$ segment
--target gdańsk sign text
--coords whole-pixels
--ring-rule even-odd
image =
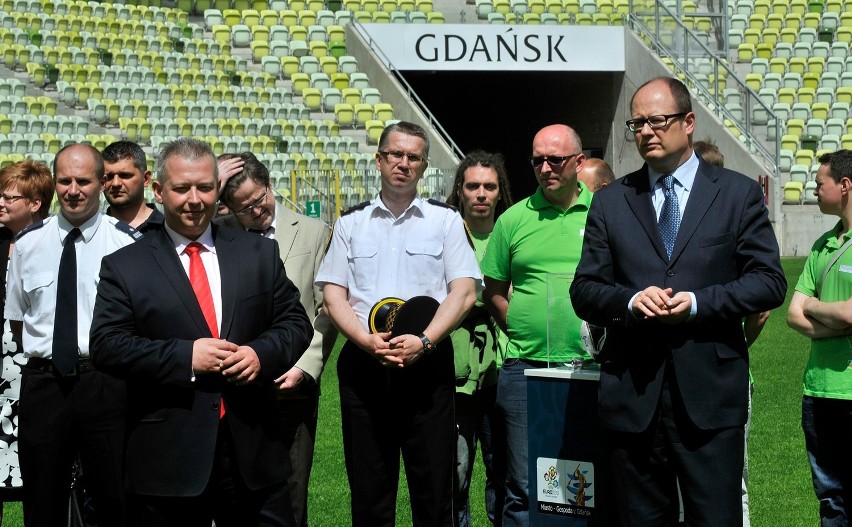
[[[363,24],[372,41],[398,70],[468,70],[491,71],[624,71],[624,29],[620,27],[588,26],[496,25],[473,24],[469,25],[447,24],[443,25],[379,24]]]

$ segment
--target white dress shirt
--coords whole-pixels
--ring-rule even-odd
[[[193,242],[198,242],[205,248],[199,252],[207,276],[216,313],[217,331],[221,331],[222,311],[221,278],[219,264],[212,235],[212,229],[210,225],[196,240],[189,239],[177,233],[166,224],[163,225],[172,241],[184,270],[189,278],[190,257],[185,252],[186,246]]]
[[[59,266],[65,238],[74,227],[60,214],[33,225],[19,235],[9,265],[6,301],[4,315],[5,319],[23,322],[22,344],[25,358],[38,358],[51,359]],[[82,235],[75,240],[77,268],[77,316],[78,352],[81,357],[89,357],[89,337],[102,257],[134,242],[136,236],[142,235],[114,218],[98,213],[79,227]]]
[[[368,327],[369,312],[375,303],[386,297],[396,297],[405,300],[415,296],[430,296],[442,303],[449,291],[449,283],[458,278],[469,277],[481,283],[481,272],[472,247],[465,232],[463,222],[458,212],[451,208],[433,204],[417,195],[400,217],[395,217],[378,196],[365,207],[341,216],[335,225],[329,248],[320,267],[315,283],[321,288],[328,282],[348,288],[349,303],[363,324]]]

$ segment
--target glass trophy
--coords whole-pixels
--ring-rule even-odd
[[[576,369],[581,369],[594,363],[585,351],[582,344],[581,331],[582,322],[575,314],[572,306],[569,291],[574,275],[573,273],[547,273],[547,354],[549,367],[566,366]]]

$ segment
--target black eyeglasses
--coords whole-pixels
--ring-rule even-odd
[[[424,161],[424,159],[421,155],[407,153],[399,151],[378,151],[378,154],[385,158],[386,161],[394,163],[398,163],[407,157],[409,164],[414,165],[418,164]]]
[[[630,131],[634,133],[638,133],[644,128],[645,124],[649,125],[651,129],[661,129],[666,127],[671,119],[684,117],[690,112],[681,112],[679,113],[664,115],[655,115],[644,118],[640,118],[627,120],[625,124]]]
[[[543,165],[545,161],[552,167],[560,166],[569,160],[573,157],[580,155],[582,153],[576,153],[565,156],[558,156],[554,155],[544,156],[531,156],[529,159],[533,167],[538,167]]]
[[[270,188],[267,187],[263,195],[249,205],[243,208],[236,212],[236,214],[241,216],[246,215],[251,213],[254,209],[262,207],[263,203],[266,198]]]

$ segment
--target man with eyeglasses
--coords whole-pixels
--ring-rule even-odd
[[[587,358],[580,339],[580,320],[567,308],[564,321],[572,337],[567,349],[548,350],[547,339],[547,303],[547,276],[552,273],[573,273],[579,259],[587,213],[593,193],[576,178],[585,161],[580,136],[569,126],[557,124],[542,128],[534,137],[530,161],[539,187],[533,195],[515,204],[497,219],[482,262],[485,285],[483,300],[497,322],[508,335],[509,339],[497,387],[498,428],[505,430],[507,457],[506,497],[502,513],[503,527],[527,526],[529,514],[527,435],[527,407],[525,370]]]
[[[328,227],[320,221],[297,213],[276,204],[268,170],[250,151],[237,154],[224,154],[219,157],[219,178],[226,181],[218,198],[234,213],[216,220],[220,225],[247,230],[277,241],[288,278],[293,281],[300,293],[300,302],[312,320],[314,331],[311,344],[296,364],[276,381],[279,387],[278,414],[285,429],[293,471],[289,479],[290,493],[297,527],[307,527],[308,486],[314,451],[314,439],[316,435],[320,389],[320,377],[336,341],[338,332],[322,309],[322,293],[313,283],[330,235]]]
[[[677,524],[679,512],[676,481],[682,490],[684,518],[690,527],[742,526],[741,482],[748,388],[748,352],[741,319],[776,307],[784,301],[786,286],[775,236],[766,211],[763,192],[755,180],[723,168],[709,165],[693,152],[692,139],[696,123],[687,87],[675,78],[656,78],[642,85],[633,96],[627,123],[645,165],[597,193],[589,212],[582,257],[569,292],[579,317],[607,329],[607,338],[600,355],[599,419],[603,429],[615,506],[621,525],[664,526]]]
[[[423,127],[403,121],[387,126],[380,137],[375,166],[381,175],[381,192],[376,198],[349,209],[336,223],[329,247],[315,282],[323,288],[325,309],[347,339],[338,360],[344,451],[351,496],[353,527],[392,527],[395,523],[400,451],[404,460],[414,527],[453,526],[452,499],[456,431],[453,408],[455,385],[452,342],[447,336],[461,322],[474,303],[481,272],[459,213],[447,204],[418,196],[417,185],[426,171],[429,142]],[[389,332],[370,333],[368,320],[371,307],[388,296],[407,300],[416,296],[429,296],[441,303],[432,320],[422,320],[424,329],[419,335],[403,334],[392,338]]]
[[[109,205],[106,214],[126,223],[144,234],[153,229],[161,229],[164,221],[164,216],[153,203],[146,203],[144,192],[151,182],[151,172],[147,167],[147,159],[144,150],[136,143],[129,141],[117,141],[107,146],[102,152],[105,167],[104,184],[104,195]]]

